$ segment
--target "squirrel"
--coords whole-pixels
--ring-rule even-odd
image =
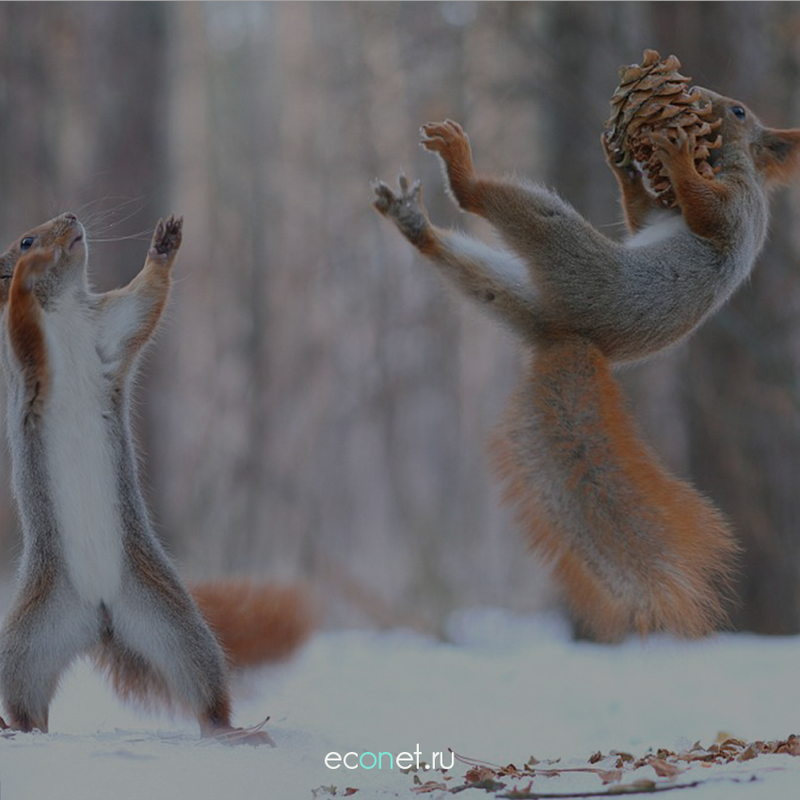
[[[652,136],[678,201],[674,210],[660,207],[637,167],[619,167],[605,139],[606,160],[617,178],[630,236],[622,243],[604,236],[556,193],[517,177],[498,178],[475,173],[468,136],[455,121],[425,124],[420,145],[440,157],[450,193],[460,208],[485,218],[498,232],[506,248],[491,247],[461,233],[433,226],[422,203],[420,181],[411,183],[401,174],[398,193],[376,180],[373,203],[436,268],[442,276],[495,315],[523,342],[528,356],[520,382],[490,443],[493,467],[534,549],[550,562],[577,619],[597,638],[615,640],[628,631],[667,630],[683,636],[701,636],[722,623],[739,549],[721,512],[689,485],[670,474],[640,438],[612,369],[615,364],[642,360],[682,341],[729,298],[751,271],[767,235],[769,190],[788,181],[800,165],[800,131],[765,128],[744,104],[700,88],[721,123],[722,147],[711,156],[722,169],[711,179],[698,175],[691,138],[680,130],[674,140],[662,133]]]
[[[182,239],[183,219],[173,216],[157,223],[143,269],[127,286],[98,295],[87,282],[88,246],[85,228],[73,213],[65,213],[24,234],[0,259],[0,354],[7,385],[7,434],[11,452],[12,485],[24,537],[17,594],[0,632],[0,687],[10,728],[48,731],[48,711],[61,674],[77,655],[89,653],[122,697],[186,706],[198,718],[202,735],[229,742],[272,743],[267,731],[232,727],[228,669],[286,656],[309,634],[313,617],[300,589],[232,580],[198,585],[187,591],[153,531],[139,481],[130,420],[132,383],[143,351],[155,332],[167,301],[173,267]]]

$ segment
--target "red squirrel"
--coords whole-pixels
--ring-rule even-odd
[[[172,216],[157,224],[143,269],[126,287],[101,294],[93,293],[87,279],[88,249],[85,229],[74,214],[66,213],[26,233],[0,257],[0,355],[8,389],[7,430],[12,466],[12,484],[24,536],[17,595],[0,631],[0,687],[9,726],[23,731],[48,730],[48,711],[61,674],[75,657],[86,652],[108,673],[121,696],[174,703],[195,713],[204,736],[256,744],[271,742],[266,731],[233,728],[227,669],[285,656],[304,640],[311,628],[310,608],[300,589],[233,581],[197,585],[188,592],[154,533],[140,487],[130,419],[132,385],[143,350],[152,337],[167,302],[172,270],[182,239],[182,219]]]
[[[718,174],[710,180],[697,174],[692,140],[681,131],[674,140],[662,134],[653,137],[678,201],[676,209],[661,208],[638,168],[618,168],[607,149],[606,157],[619,183],[630,236],[624,243],[608,239],[555,193],[526,179],[492,177],[475,172],[468,136],[455,121],[427,124],[422,128],[422,147],[440,156],[449,190],[459,207],[489,220],[506,247],[490,247],[461,233],[433,226],[422,203],[420,186],[401,177],[399,193],[377,181],[374,205],[450,281],[508,326],[523,343],[528,357],[523,376],[491,445],[494,467],[534,549],[549,560],[577,617],[599,638],[614,639],[631,629],[641,632],[663,629],[690,636],[703,635],[725,620],[724,599],[739,550],[726,522],[714,506],[687,483],[669,474],[639,436],[612,370],[614,364],[644,359],[683,340],[728,299],[751,271],[767,235],[769,191],[793,177],[800,162],[800,130],[768,129],[742,103],[700,88],[721,123],[722,146],[711,155]]]

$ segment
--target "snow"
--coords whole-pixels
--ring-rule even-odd
[[[613,646],[571,642],[565,622],[555,616],[521,617],[500,610],[482,609],[456,613],[449,621],[444,642],[407,631],[332,631],[319,633],[293,661],[247,674],[235,684],[237,724],[255,724],[269,714],[268,728],[278,747],[230,747],[198,739],[195,723],[123,706],[85,662],[74,665],[51,708],[50,734],[19,734],[0,740],[0,796],[2,800],[53,797],[65,800],[272,798],[283,800],[341,797],[348,786],[357,789],[356,800],[391,797],[486,798],[495,796],[474,788],[459,794],[413,794],[414,775],[387,768],[327,769],[326,754],[413,753],[418,746],[425,762],[437,751],[450,763],[449,747],[461,755],[495,763],[521,766],[532,755],[541,760],[562,758],[556,767],[585,766],[591,753],[615,749],[641,756],[650,748],[685,749],[698,740],[708,747],[721,730],[748,741],[784,739],[800,729],[800,637],[772,638],[730,633],[690,643],[663,636]],[[800,757],[764,755],[747,762],[708,767],[697,765],[675,778],[676,783],[704,782],[678,796],[717,800],[793,797],[800,787]],[[604,791],[596,774],[570,773],[551,778],[536,777],[532,792]],[[467,766],[457,762],[448,785],[462,785]],[[623,782],[656,775],[648,766],[623,778]],[[443,780],[440,772],[420,772],[420,781]],[[528,781],[510,781],[506,790],[527,787]]]

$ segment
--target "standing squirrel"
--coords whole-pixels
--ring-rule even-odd
[[[126,287],[97,295],[87,281],[88,250],[85,229],[74,214],[65,213],[27,233],[0,258],[0,351],[8,389],[7,428],[12,467],[12,482],[24,536],[18,593],[0,634],[0,688],[11,728],[48,730],[48,710],[60,676],[77,654],[90,653],[122,696],[184,705],[197,716],[203,736],[257,744],[271,741],[265,731],[236,729],[232,725],[227,666],[243,666],[286,655],[306,637],[312,620],[300,590],[232,581],[197,585],[189,595],[153,532],[139,483],[130,420],[131,392],[140,357],[157,326],[167,301],[173,265],[182,239],[182,220],[173,216],[157,224],[143,269]]]
[[[652,137],[677,198],[676,209],[661,208],[636,168],[619,168],[606,144],[606,159],[616,175],[631,236],[623,244],[605,237],[555,193],[522,179],[490,177],[475,173],[468,138],[460,126],[452,121],[424,125],[421,144],[441,158],[450,191],[460,208],[488,219],[509,249],[492,248],[463,234],[433,226],[422,204],[420,185],[400,177],[400,194],[377,181],[374,204],[447,279],[492,312],[525,343],[529,356],[521,381],[491,444],[495,468],[534,548],[550,560],[577,617],[600,638],[613,639],[632,628],[642,633],[663,628],[687,636],[703,635],[724,619],[721,595],[729,583],[738,549],[720,513],[691,487],[668,473],[638,436],[611,365],[645,358],[684,339],[728,299],[750,272],[767,236],[769,189],[788,181],[800,163],[800,130],[766,129],[742,103],[700,88],[721,123],[722,146],[712,157],[720,172],[711,180],[698,175],[691,138],[680,130],[675,141],[660,133]]]

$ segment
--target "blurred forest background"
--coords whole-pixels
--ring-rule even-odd
[[[76,211],[90,228],[94,284],[102,290],[127,282],[141,268],[155,220],[173,210],[186,216],[185,235],[170,314],[143,373],[137,410],[143,469],[157,527],[187,575],[233,573],[307,578],[324,600],[329,624],[408,624],[435,630],[451,608],[490,603],[524,611],[558,603],[544,570],[527,551],[490,477],[483,445],[514,382],[519,355],[512,340],[474,309],[448,293],[397,232],[371,209],[371,179],[393,180],[401,169],[422,180],[433,219],[491,237],[482,224],[460,217],[444,194],[436,161],[417,147],[419,124],[452,116],[468,129],[479,167],[496,171],[516,170],[554,186],[610,236],[623,235],[613,181],[598,143],[620,64],[638,61],[645,46],[677,54],[694,81],[745,101],[770,125],[800,125],[800,6],[795,3],[304,3],[0,3],[0,234],[6,242],[64,209]],[[800,193],[795,188],[775,198],[771,240],[751,282],[689,343],[624,375],[626,389],[649,442],[674,471],[690,478],[730,516],[746,550],[734,617],[737,626],[776,634],[800,631]],[[0,551],[7,583],[19,545],[5,459],[0,467]]]

